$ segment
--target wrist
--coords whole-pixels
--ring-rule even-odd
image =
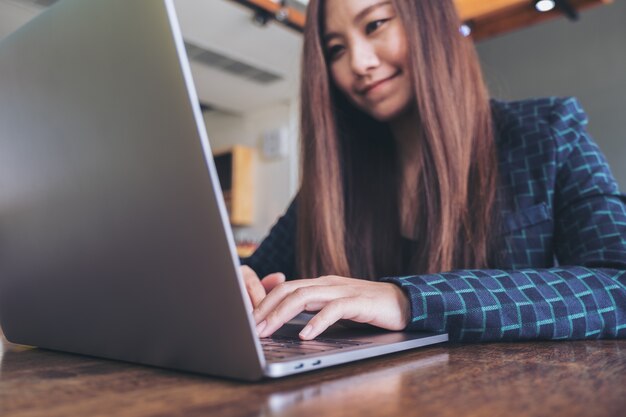
[[[393,288],[398,309],[398,328],[395,330],[404,330],[408,325],[411,321],[411,306],[410,301],[408,295],[404,292],[402,288],[397,285],[393,283],[386,283]]]

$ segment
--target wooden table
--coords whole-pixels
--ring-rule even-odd
[[[273,381],[244,383],[11,345],[3,339],[0,348],[0,416],[187,416],[341,416],[568,416],[626,416],[626,341],[552,342],[484,344],[445,344]]]

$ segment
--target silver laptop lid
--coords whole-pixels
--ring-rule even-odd
[[[245,294],[238,271],[233,241],[172,1],[168,0],[62,0],[0,43],[0,322],[7,338],[12,342],[217,375],[251,379],[260,378],[264,364],[251,319],[244,306]]]

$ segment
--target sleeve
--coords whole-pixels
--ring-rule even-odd
[[[551,123],[553,136],[557,143],[558,167],[554,187],[554,211],[555,215],[554,252],[560,266],[544,269],[497,270],[463,270],[436,274],[402,277],[391,277],[382,279],[400,286],[410,298],[412,319],[406,330],[448,331],[452,341],[494,341],[505,340],[626,338],[626,199],[620,193],[604,157],[585,130],[586,116],[575,99],[568,99],[560,103],[553,111]]]
[[[247,265],[253,269],[260,278],[275,272],[283,272],[288,279],[293,279],[295,272],[295,254],[297,209],[296,198],[291,203],[284,215],[280,217],[272,227],[269,233],[263,240],[257,249],[250,257],[241,259],[241,265]]]

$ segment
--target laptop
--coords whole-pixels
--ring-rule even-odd
[[[258,339],[239,268],[235,245],[172,0],[61,0],[0,43],[0,324],[7,339],[13,343],[198,373],[247,380],[288,375],[446,341],[448,334],[394,332],[372,329],[348,329],[335,326],[307,345],[298,345],[297,334],[302,325],[287,324],[272,339]]]

